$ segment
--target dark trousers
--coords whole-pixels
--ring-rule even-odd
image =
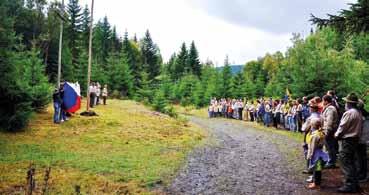
[[[107,97],[105,96],[103,96],[103,104],[106,105],[106,101]]]
[[[243,118],[242,114],[243,110],[243,108],[239,108],[238,110],[239,116],[239,120],[242,120]]]
[[[299,111],[297,112],[296,123],[297,127],[296,127],[298,132],[301,132],[303,120],[302,113],[303,112]]]
[[[96,93],[90,93],[90,107],[93,108],[94,106],[94,102],[96,97]]]
[[[250,114],[250,121],[253,122],[254,120],[254,113],[252,112],[250,112],[249,116]]]
[[[338,142],[332,135],[328,135],[325,139],[325,145],[328,152],[329,158],[330,158],[328,162],[327,161],[327,165],[334,165],[336,164],[338,149]]]
[[[357,152],[357,164],[356,162],[358,169],[358,178],[359,180],[366,179],[367,177],[367,145],[365,144],[360,144],[359,142]]]
[[[344,176],[344,184],[345,186],[355,190],[359,187],[358,182],[356,162],[356,154],[358,147],[358,138],[347,138],[340,141],[340,144],[339,159],[341,163],[341,170]]]

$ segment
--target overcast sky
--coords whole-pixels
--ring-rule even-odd
[[[126,28],[130,37],[136,33],[139,38],[143,36],[146,29],[150,30],[153,39],[159,46],[165,61],[171,54],[179,50],[180,45],[184,40],[188,45],[193,39],[197,46],[202,61],[209,59],[222,66],[225,55],[229,55],[230,61],[236,64],[242,64],[263,55],[267,52],[271,53],[279,50],[283,52],[291,45],[290,39],[293,32],[298,32],[305,36],[310,32],[311,25],[308,21],[311,13],[317,16],[324,17],[326,13],[335,13],[341,9],[348,8],[347,3],[357,0],[95,0],[95,22],[106,15],[112,25],[116,25],[118,31],[122,36]],[[80,0],[81,4],[90,3],[91,0]]]

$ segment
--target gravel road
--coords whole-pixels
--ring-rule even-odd
[[[286,155],[280,149],[281,144],[285,147],[300,147],[299,144],[285,136],[254,129],[245,125],[243,122],[223,119],[207,119],[195,117],[189,117],[190,121],[208,130],[210,137],[209,143],[197,149],[188,157],[186,165],[180,172],[166,191],[167,194],[254,194],[260,194],[264,195],[271,194],[281,194],[285,195],[290,194],[311,194],[304,190],[304,184],[294,176],[297,172],[296,167],[291,166],[286,159]],[[295,162],[303,165],[303,160],[301,156],[301,162]]]

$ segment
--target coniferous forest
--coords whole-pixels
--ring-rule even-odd
[[[350,92],[356,92],[368,101],[369,75],[369,0],[360,0],[348,9],[331,15],[327,18],[318,18],[312,15],[311,22],[314,28],[309,36],[303,37],[297,33],[291,36],[292,45],[284,52],[269,53],[245,64],[243,71],[234,75],[231,72],[229,58],[225,57],[223,69],[219,72],[211,61],[201,62],[195,41],[181,44],[168,61],[163,61],[158,43],[153,40],[148,29],[143,37],[137,37],[134,32],[125,32],[122,36],[113,24],[109,23],[109,18],[95,19],[93,30],[93,47],[92,80],[108,85],[111,96],[115,98],[128,98],[147,103],[157,110],[175,116],[171,104],[193,105],[197,107],[205,107],[212,97],[256,98],[261,97],[284,97],[287,87],[294,97],[321,95],[328,90],[335,90],[340,98]],[[89,7],[81,5],[78,0],[69,0],[65,6],[65,12],[61,12],[61,5],[56,2],[49,2],[45,0],[0,0],[0,129],[11,130],[23,129],[33,113],[42,111],[51,101],[51,95],[57,81],[60,21],[64,21],[62,60],[62,80],[80,83],[83,96],[86,92],[90,12]]]

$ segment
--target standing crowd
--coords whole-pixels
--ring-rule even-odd
[[[105,106],[108,95],[107,85],[103,85],[105,86],[102,88],[99,82],[93,83],[95,82],[91,82],[90,87],[89,85],[90,103],[90,107],[92,108],[100,104],[101,104],[100,98],[102,98],[102,102]]]
[[[357,94],[351,93],[347,97],[342,98],[345,103],[345,107],[340,107],[337,97],[333,91],[329,91],[322,97],[309,98],[305,97],[294,100],[292,100],[287,96],[282,99],[266,99],[262,98],[255,100],[229,99],[223,98],[218,100],[214,97],[210,102],[208,112],[210,118],[221,117],[253,122],[257,122],[268,127],[273,127],[303,134],[303,149],[306,162],[306,169],[303,173],[312,175],[307,179],[308,184],[307,189],[319,189],[320,187],[323,169],[332,169],[337,168],[337,159],[339,160],[341,170],[344,176],[344,185],[338,189],[338,192],[347,193],[354,193],[360,191],[359,182],[367,182],[367,145],[369,142],[369,114],[364,108],[364,102],[358,98]]]

